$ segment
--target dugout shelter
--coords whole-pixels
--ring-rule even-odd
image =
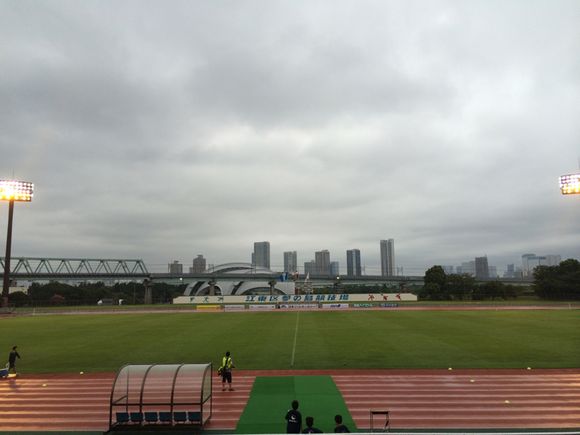
[[[153,429],[158,428],[162,429],[196,427],[201,429],[212,416],[212,363],[205,364],[176,364],[126,365],[120,369],[115,378],[112,388],[110,402],[109,431],[142,429],[147,428]]]

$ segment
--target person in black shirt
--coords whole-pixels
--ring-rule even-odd
[[[340,415],[336,415],[334,420],[335,420],[336,425],[334,431],[336,433],[350,433],[350,430],[343,424],[342,423],[342,416]]]
[[[307,427],[302,431],[303,434],[318,433],[323,433],[320,429],[313,427],[314,421],[313,417],[309,416],[305,418],[305,422]]]
[[[16,374],[15,364],[16,360],[16,358],[20,359],[20,356],[17,351],[17,346],[13,346],[12,350],[9,355],[9,372],[12,371]]]
[[[300,433],[302,422],[301,414],[298,410],[299,404],[298,400],[294,400],[291,405],[293,407],[287,413],[285,417],[287,424],[287,433]]]

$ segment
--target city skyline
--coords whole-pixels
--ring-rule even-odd
[[[546,254],[538,255],[530,253],[522,254],[518,262],[497,265],[489,263],[487,255],[474,257],[473,259],[452,265],[436,262],[422,269],[410,269],[396,263],[394,255],[394,239],[381,240],[379,249],[384,251],[386,256],[385,263],[390,263],[389,267],[382,264],[377,265],[367,264],[361,261],[361,251],[357,249],[346,249],[345,258],[340,260],[340,254],[334,254],[326,249],[316,251],[301,264],[296,251],[284,251],[282,263],[273,260],[269,257],[262,260],[269,262],[271,270],[291,273],[296,272],[315,275],[346,275],[350,276],[369,275],[395,276],[400,275],[421,275],[429,268],[435,266],[441,266],[446,273],[468,274],[478,278],[501,277],[530,277],[534,267],[540,265],[554,266],[564,259],[558,254]],[[254,249],[264,250],[263,255],[271,250],[269,241],[254,242]],[[193,265],[202,260],[205,268],[206,259],[199,253],[193,260]],[[177,266],[178,261],[174,261],[166,266],[171,270]],[[225,263],[218,261],[209,265],[214,266]],[[251,263],[255,266],[264,267],[263,263],[259,265]],[[244,261],[235,261],[232,263],[244,263]],[[253,259],[255,251],[251,253]],[[190,268],[190,274],[194,270]]]
[[[551,2],[428,1],[250,2],[87,2],[7,0],[0,3],[0,51],[3,63],[0,84],[0,178],[26,180],[35,184],[34,201],[24,207],[15,206],[12,256],[60,258],[140,258],[153,270],[163,271],[176,258],[190,266],[194,255],[203,253],[208,263],[249,262],[252,241],[270,240],[272,267],[282,265],[283,252],[296,250],[299,266],[325,248],[345,273],[346,249],[359,248],[365,269],[380,267],[379,240],[392,236],[397,241],[396,264],[406,273],[418,273],[435,264],[456,264],[486,255],[492,265],[520,264],[523,253],[580,258],[580,195],[561,195],[558,176],[577,172],[580,138],[580,78],[577,61],[580,50],[580,2],[556,0]],[[5,243],[8,204],[0,204],[0,243]]]

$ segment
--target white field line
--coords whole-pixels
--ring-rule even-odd
[[[292,353],[290,366],[292,367],[294,366],[295,354],[296,346],[297,342],[297,338],[299,322],[299,316],[300,312],[298,310],[297,314],[297,318],[296,321],[294,339]]]

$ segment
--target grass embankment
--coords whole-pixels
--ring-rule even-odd
[[[115,371],[125,363],[196,363],[213,361],[216,366],[224,350],[230,350],[239,369],[419,368],[519,368],[523,367],[546,368],[580,367],[580,312],[576,310],[428,311],[393,311],[329,312],[269,312],[196,314],[192,313],[84,315],[12,317],[0,319],[0,348],[8,352],[12,345],[18,345],[22,357],[17,366],[22,373],[38,372]]]

